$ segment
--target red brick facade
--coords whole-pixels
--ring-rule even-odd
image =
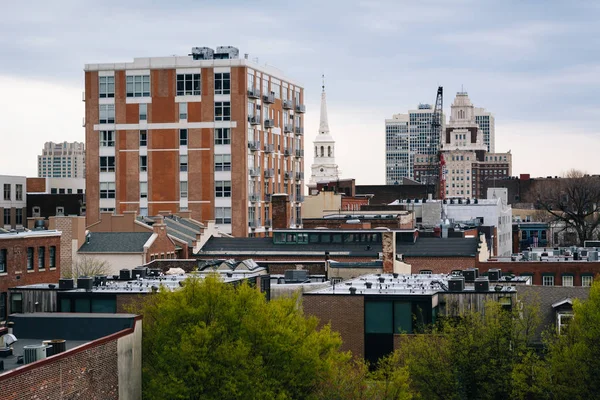
[[[303,309],[306,315],[320,316],[319,326],[321,327],[329,322],[333,331],[339,332],[343,339],[342,350],[346,351],[350,350],[354,356],[360,357],[364,357],[364,296],[319,295],[304,294],[302,301]]]
[[[0,294],[6,294],[11,287],[42,283],[57,283],[60,277],[60,233],[49,231],[41,233],[36,232],[31,234],[26,233],[14,234],[6,234],[0,235],[0,251],[6,250],[6,272],[0,273]],[[28,270],[28,249],[32,249],[33,255],[31,267]],[[43,268],[39,268],[39,254],[43,251]],[[51,267],[51,248],[54,248],[54,267]],[[10,305],[6,303],[8,315],[10,312]],[[0,321],[5,317],[0,314]],[[10,303],[6,297],[5,302]]]
[[[476,267],[476,257],[404,257],[403,260],[406,263],[411,265],[411,273],[416,274],[423,270],[430,270],[434,274],[447,274],[454,270],[460,269],[461,270]]]
[[[600,273],[600,262],[588,262],[586,261],[576,262],[490,262],[478,262],[475,266],[479,268],[480,274],[486,272],[491,268],[500,268],[503,274],[511,273],[515,275],[532,275],[532,285],[543,285],[543,276],[551,275],[554,276],[554,286],[562,286],[562,276],[565,275],[573,276],[573,286],[581,286],[581,275],[591,275],[595,276]]]

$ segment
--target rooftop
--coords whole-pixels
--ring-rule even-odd
[[[449,238],[427,237],[420,237],[414,242],[406,242],[397,240],[396,245],[396,253],[401,254],[406,257],[475,257],[478,253],[478,238]]]
[[[553,248],[547,247],[532,247],[527,250],[509,257],[498,257],[488,262],[577,262],[600,262],[600,247],[574,247],[557,247]]]
[[[35,237],[60,236],[62,232],[55,230],[28,230],[26,231],[0,231],[0,240],[11,239],[21,239]]]
[[[153,232],[93,232],[89,234],[89,237],[83,245],[79,249],[79,253],[142,253],[144,249],[144,245],[153,234]]]

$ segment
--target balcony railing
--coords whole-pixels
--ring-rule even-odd
[[[284,156],[290,156],[292,153],[292,149],[290,148],[284,148]]]
[[[254,99],[259,99],[260,97],[260,90],[257,88],[249,88],[248,91],[248,97]]]
[[[306,111],[305,105],[301,104],[296,104],[295,109],[296,112],[299,113],[305,113]]]
[[[283,109],[292,109],[293,107],[293,101],[291,100],[283,100]]]
[[[255,194],[250,194],[249,197],[250,202],[259,202],[261,199],[261,197],[259,193],[253,193]]]
[[[298,135],[303,135],[304,131],[304,128],[302,127],[295,127],[295,134]]]
[[[304,150],[302,149],[296,149],[295,152],[295,157],[300,158],[304,156]]]
[[[296,195],[296,200],[294,201],[299,202],[303,202],[304,200],[304,195],[300,194],[301,195]]]
[[[267,104],[271,104],[274,103],[275,99],[275,96],[273,92],[269,93],[271,94],[264,94],[262,97],[263,102]]]
[[[272,144],[265,144],[264,147],[264,152],[267,153],[272,153],[274,150],[274,145]]]
[[[255,177],[260,176],[260,168],[249,168],[249,174],[250,176]]]
[[[270,119],[265,119],[264,122],[264,128],[273,128],[274,126],[274,120]]]
[[[304,173],[302,172],[296,172],[295,175],[295,180],[300,180],[304,179]]]
[[[292,177],[293,173],[291,172],[285,172],[284,175],[284,180],[288,180],[292,179]]]
[[[265,178],[270,178],[274,176],[274,169],[270,168],[272,169],[265,169],[264,174]]]
[[[272,225],[272,220],[270,219],[266,219],[264,222],[264,226],[267,227],[271,227]]]
[[[248,116],[248,120],[251,125],[260,125],[261,121],[260,120],[260,116]]]
[[[267,202],[271,202],[272,198],[272,194],[270,193],[265,193],[265,196],[264,201]]]
[[[283,128],[285,134],[286,133],[291,133],[293,130],[293,128],[291,124],[285,124]]]
[[[249,141],[248,144],[248,148],[252,151],[256,151],[260,150],[260,141]]]

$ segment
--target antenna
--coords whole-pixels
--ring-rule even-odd
[[[325,89],[324,78],[324,74],[322,74],[322,90],[324,93]]]

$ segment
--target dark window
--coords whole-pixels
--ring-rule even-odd
[[[15,209],[16,225],[22,225],[23,223],[23,210],[19,208]]]
[[[56,247],[54,246],[50,246],[49,251],[49,268],[55,268],[56,266]]]
[[[34,248],[32,247],[28,247],[27,250],[27,270],[33,270],[34,268]]]
[[[177,96],[190,95],[201,95],[201,74],[177,74]]]
[[[7,249],[0,249],[0,273],[4,273],[7,272]]]
[[[115,172],[115,157],[113,156],[104,156],[100,157],[100,172]]]
[[[6,307],[7,293],[5,292],[1,293],[0,294],[0,321],[5,321],[7,316]]]
[[[3,219],[4,225],[11,225],[11,221],[10,208],[4,208],[4,214]]]
[[[11,185],[9,184],[4,184],[4,200],[10,201],[11,199]]]
[[[215,102],[215,121],[229,121],[231,118],[231,111],[230,102]]]
[[[38,269],[45,269],[45,248],[43,247],[38,247]]]
[[[11,293],[11,303],[10,312],[13,313],[21,313],[23,312],[22,301],[22,293]]]
[[[150,97],[150,75],[140,75],[138,76],[126,76],[126,97]]]
[[[215,94],[230,94],[230,73],[215,73]]]
[[[186,146],[188,143],[188,133],[187,129],[180,129],[179,132],[180,142],[180,146]]]
[[[140,130],[139,135],[139,145],[140,147],[147,146],[147,131],[145,130]]]
[[[146,172],[147,170],[147,156],[140,156],[140,171],[142,172]]]
[[[215,144],[218,145],[226,145],[231,144],[230,128],[216,128],[215,131]]]
[[[99,79],[99,98],[114,98],[114,88],[115,90],[114,76],[100,76]]]

